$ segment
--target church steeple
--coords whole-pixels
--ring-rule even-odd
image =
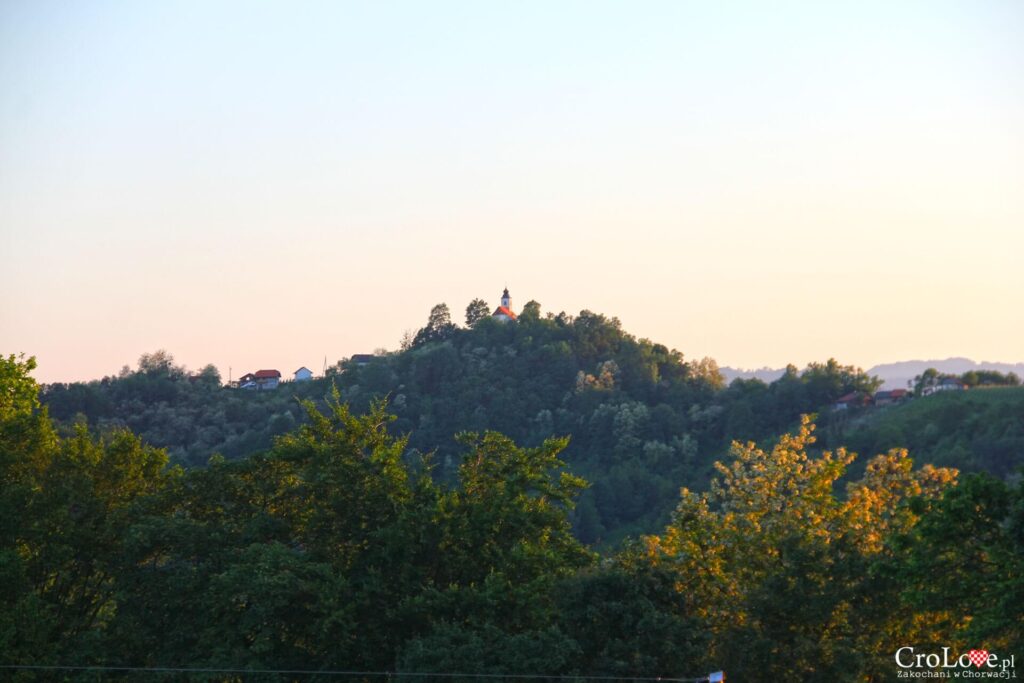
[[[504,322],[512,321],[516,320],[516,314],[511,310],[510,303],[511,300],[507,286],[503,292],[501,299],[500,306],[496,308],[491,318]]]

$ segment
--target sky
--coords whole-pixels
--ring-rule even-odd
[[[191,369],[215,363],[225,378],[261,368],[317,370],[348,355],[396,348],[403,332],[423,326],[434,303],[447,302],[457,322],[475,296],[495,305],[507,284],[516,310],[533,298],[548,312],[590,310],[618,317],[629,332],[722,364],[750,368],[835,359],[865,367],[886,361],[954,356],[1024,362],[1024,4],[1018,0],[842,2],[299,2],[175,2],[0,0],[0,352],[36,355],[43,382],[92,379],[111,374],[162,347]]]

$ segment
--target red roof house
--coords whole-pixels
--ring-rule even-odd
[[[854,407],[858,407],[866,405],[871,400],[867,395],[859,392],[851,392],[838,398],[833,407],[834,410],[845,410]]]
[[[243,375],[239,380],[239,384],[240,388],[257,390],[268,389],[276,389],[280,381],[281,375],[279,371],[271,369],[263,369],[256,372]]]

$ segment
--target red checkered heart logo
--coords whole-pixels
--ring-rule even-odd
[[[969,661],[977,667],[980,668],[982,664],[988,660],[989,654],[988,650],[982,650],[972,649],[967,654]]]

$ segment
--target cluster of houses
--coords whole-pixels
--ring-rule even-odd
[[[873,405],[880,406],[903,402],[911,397],[911,392],[905,388],[883,391],[878,391],[872,396],[863,392],[852,392],[844,395],[837,399],[833,406],[833,410],[841,411]],[[961,391],[967,388],[963,382],[954,377],[946,377],[934,384],[922,388],[921,395],[928,396],[939,392],[952,391]]]
[[[840,411],[872,405],[878,406],[901,402],[909,398],[910,392],[905,389],[898,389],[887,391],[878,391],[873,396],[863,392],[851,392],[840,397],[836,401],[833,405],[833,410]]]
[[[279,385],[283,376],[277,369],[262,369],[252,373],[246,373],[239,378],[236,385],[238,389],[255,390],[259,390],[276,389]],[[301,367],[293,373],[295,382],[312,380],[312,373],[307,367]]]
[[[255,372],[247,373],[239,378],[236,382],[230,382],[230,387],[248,390],[272,390],[278,388],[282,380],[282,373],[275,369],[260,369]],[[502,293],[501,303],[492,314],[492,318],[505,322],[516,320],[517,316],[511,309],[511,301],[507,286]],[[351,365],[361,366],[368,364],[376,357],[372,354],[355,354],[347,361]],[[313,377],[312,371],[303,366],[296,370],[293,374],[293,381],[297,382],[310,381]]]
[[[242,375],[236,382],[229,383],[234,388],[249,390],[272,390],[278,388],[282,381],[282,373],[275,369],[262,369]],[[292,381],[297,382],[311,381],[314,376],[311,370],[304,366],[294,371]],[[349,364],[360,365],[366,365],[376,357],[372,354],[354,354],[349,360]]]

